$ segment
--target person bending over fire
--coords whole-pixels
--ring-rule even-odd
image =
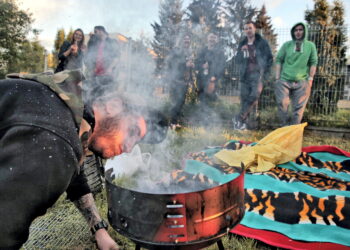
[[[94,199],[84,177],[79,170],[85,152],[89,149],[105,158],[113,157],[124,152],[129,152],[138,141],[151,139],[155,142],[162,140],[166,135],[166,126],[159,127],[159,116],[153,114],[153,121],[147,120],[120,96],[111,94],[106,97],[97,98],[90,108],[86,108],[83,116],[84,107],[81,96],[81,84],[82,76],[80,71],[63,71],[56,74],[14,74],[8,75],[8,79],[0,81],[0,232],[0,249],[19,249],[28,238],[30,225],[35,218],[46,213],[46,210],[54,204],[63,192],[67,191],[67,198],[73,202],[85,217],[100,249],[118,249],[118,246],[106,231],[107,225],[101,218],[94,203]]]

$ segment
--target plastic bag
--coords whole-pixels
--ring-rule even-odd
[[[117,177],[124,176],[129,177],[133,175],[138,171],[142,170],[145,171],[149,166],[151,159],[151,154],[147,153],[141,153],[141,149],[140,149],[139,145],[135,145],[133,149],[130,153],[124,153],[106,161],[105,170],[106,171],[112,168],[113,169],[112,176],[113,174]]]

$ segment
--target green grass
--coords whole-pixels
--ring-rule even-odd
[[[165,141],[162,145],[142,146],[150,152],[156,152],[158,147],[162,146],[170,150],[172,155],[178,157],[175,159],[181,159],[187,152],[194,152],[202,149],[208,145],[221,145],[230,140],[234,140],[257,141],[261,139],[271,131],[239,131],[216,129],[214,126],[208,129],[201,127],[199,128],[184,128],[177,131],[169,131],[169,140]],[[88,232],[79,230],[75,232],[71,230],[67,232],[67,228],[73,225],[85,225],[83,218],[77,212],[76,208],[62,197],[49,212],[43,217],[57,216],[60,210],[64,210],[72,218],[66,218],[69,222],[61,222],[58,228],[47,234],[53,234],[48,236],[49,238],[70,237],[75,233],[81,235],[80,239],[75,241],[73,245],[65,246],[56,246],[48,245],[48,249],[96,249],[95,245],[91,241]],[[326,133],[320,134],[316,134],[310,131],[305,131],[304,135],[303,146],[320,145],[333,145],[350,152],[350,140],[343,139],[338,137],[330,136]],[[240,249],[245,250],[268,249],[277,249],[269,246],[255,240],[242,237],[230,237],[224,236],[223,242],[226,249]],[[119,234],[110,227],[109,232],[113,238],[117,241],[121,248],[127,250],[136,248],[134,243]],[[102,216],[106,219],[107,209],[107,201],[104,193],[96,195],[96,203]],[[213,250],[217,249],[217,245],[213,245],[206,250]],[[178,164],[175,161],[170,164]]]

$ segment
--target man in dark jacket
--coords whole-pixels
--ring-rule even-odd
[[[207,46],[200,51],[196,60],[195,64],[197,75],[197,79],[199,100],[205,105],[208,101],[212,101],[216,99],[216,89],[219,81],[222,77],[224,73],[225,61],[225,57],[223,49],[219,46],[218,41],[218,36],[213,33],[209,33],[207,39]]]
[[[0,225],[0,249],[19,249],[28,237],[30,225],[35,218],[44,214],[49,207],[53,205],[62,193],[66,190],[68,199],[74,202],[84,216],[88,223],[100,249],[119,249],[116,244],[106,231],[106,224],[101,218],[95,206],[93,197],[84,177],[80,174],[78,166],[82,163],[84,151],[88,148],[105,158],[109,158],[124,152],[130,152],[132,148],[141,138],[145,137],[147,129],[151,127],[139,112],[129,108],[124,98],[113,93],[96,99],[92,106],[86,121],[83,117],[83,105],[81,95],[81,75],[79,71],[64,71],[56,74],[15,74],[9,75],[10,79],[0,81]]]
[[[246,121],[251,111],[256,116],[258,101],[263,88],[263,79],[267,78],[268,75],[273,62],[273,59],[270,47],[267,41],[261,37],[261,35],[257,34],[255,24],[249,20],[244,26],[244,30],[246,37],[239,44],[236,61],[240,68],[241,87],[240,92],[241,106],[239,114],[233,119],[234,127],[236,129],[247,129]]]
[[[187,92],[189,84],[193,82],[194,58],[193,53],[190,47],[191,45],[191,39],[189,35],[185,34],[182,38],[179,46],[175,47],[171,52],[167,60],[167,78],[170,84],[169,90],[170,92],[171,106],[170,115],[171,119],[171,123],[173,127],[179,126],[178,121],[180,114],[182,108],[185,102]]]
[[[87,51],[84,59],[86,67],[86,76],[89,81],[86,81],[91,92],[97,92],[97,96],[104,91],[104,88],[116,89],[116,82],[113,80],[117,79],[117,66],[119,61],[120,53],[116,39],[111,39],[108,33],[103,26],[94,26],[94,34],[90,35],[90,39],[88,42]],[[111,85],[113,86],[106,86]]]

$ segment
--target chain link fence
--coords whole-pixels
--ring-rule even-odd
[[[47,250],[62,249],[96,249],[92,243],[89,229],[87,224],[78,209],[70,202],[61,197],[60,201],[43,216],[37,218],[30,227],[30,231],[29,238],[22,248],[22,250],[47,249]]]

